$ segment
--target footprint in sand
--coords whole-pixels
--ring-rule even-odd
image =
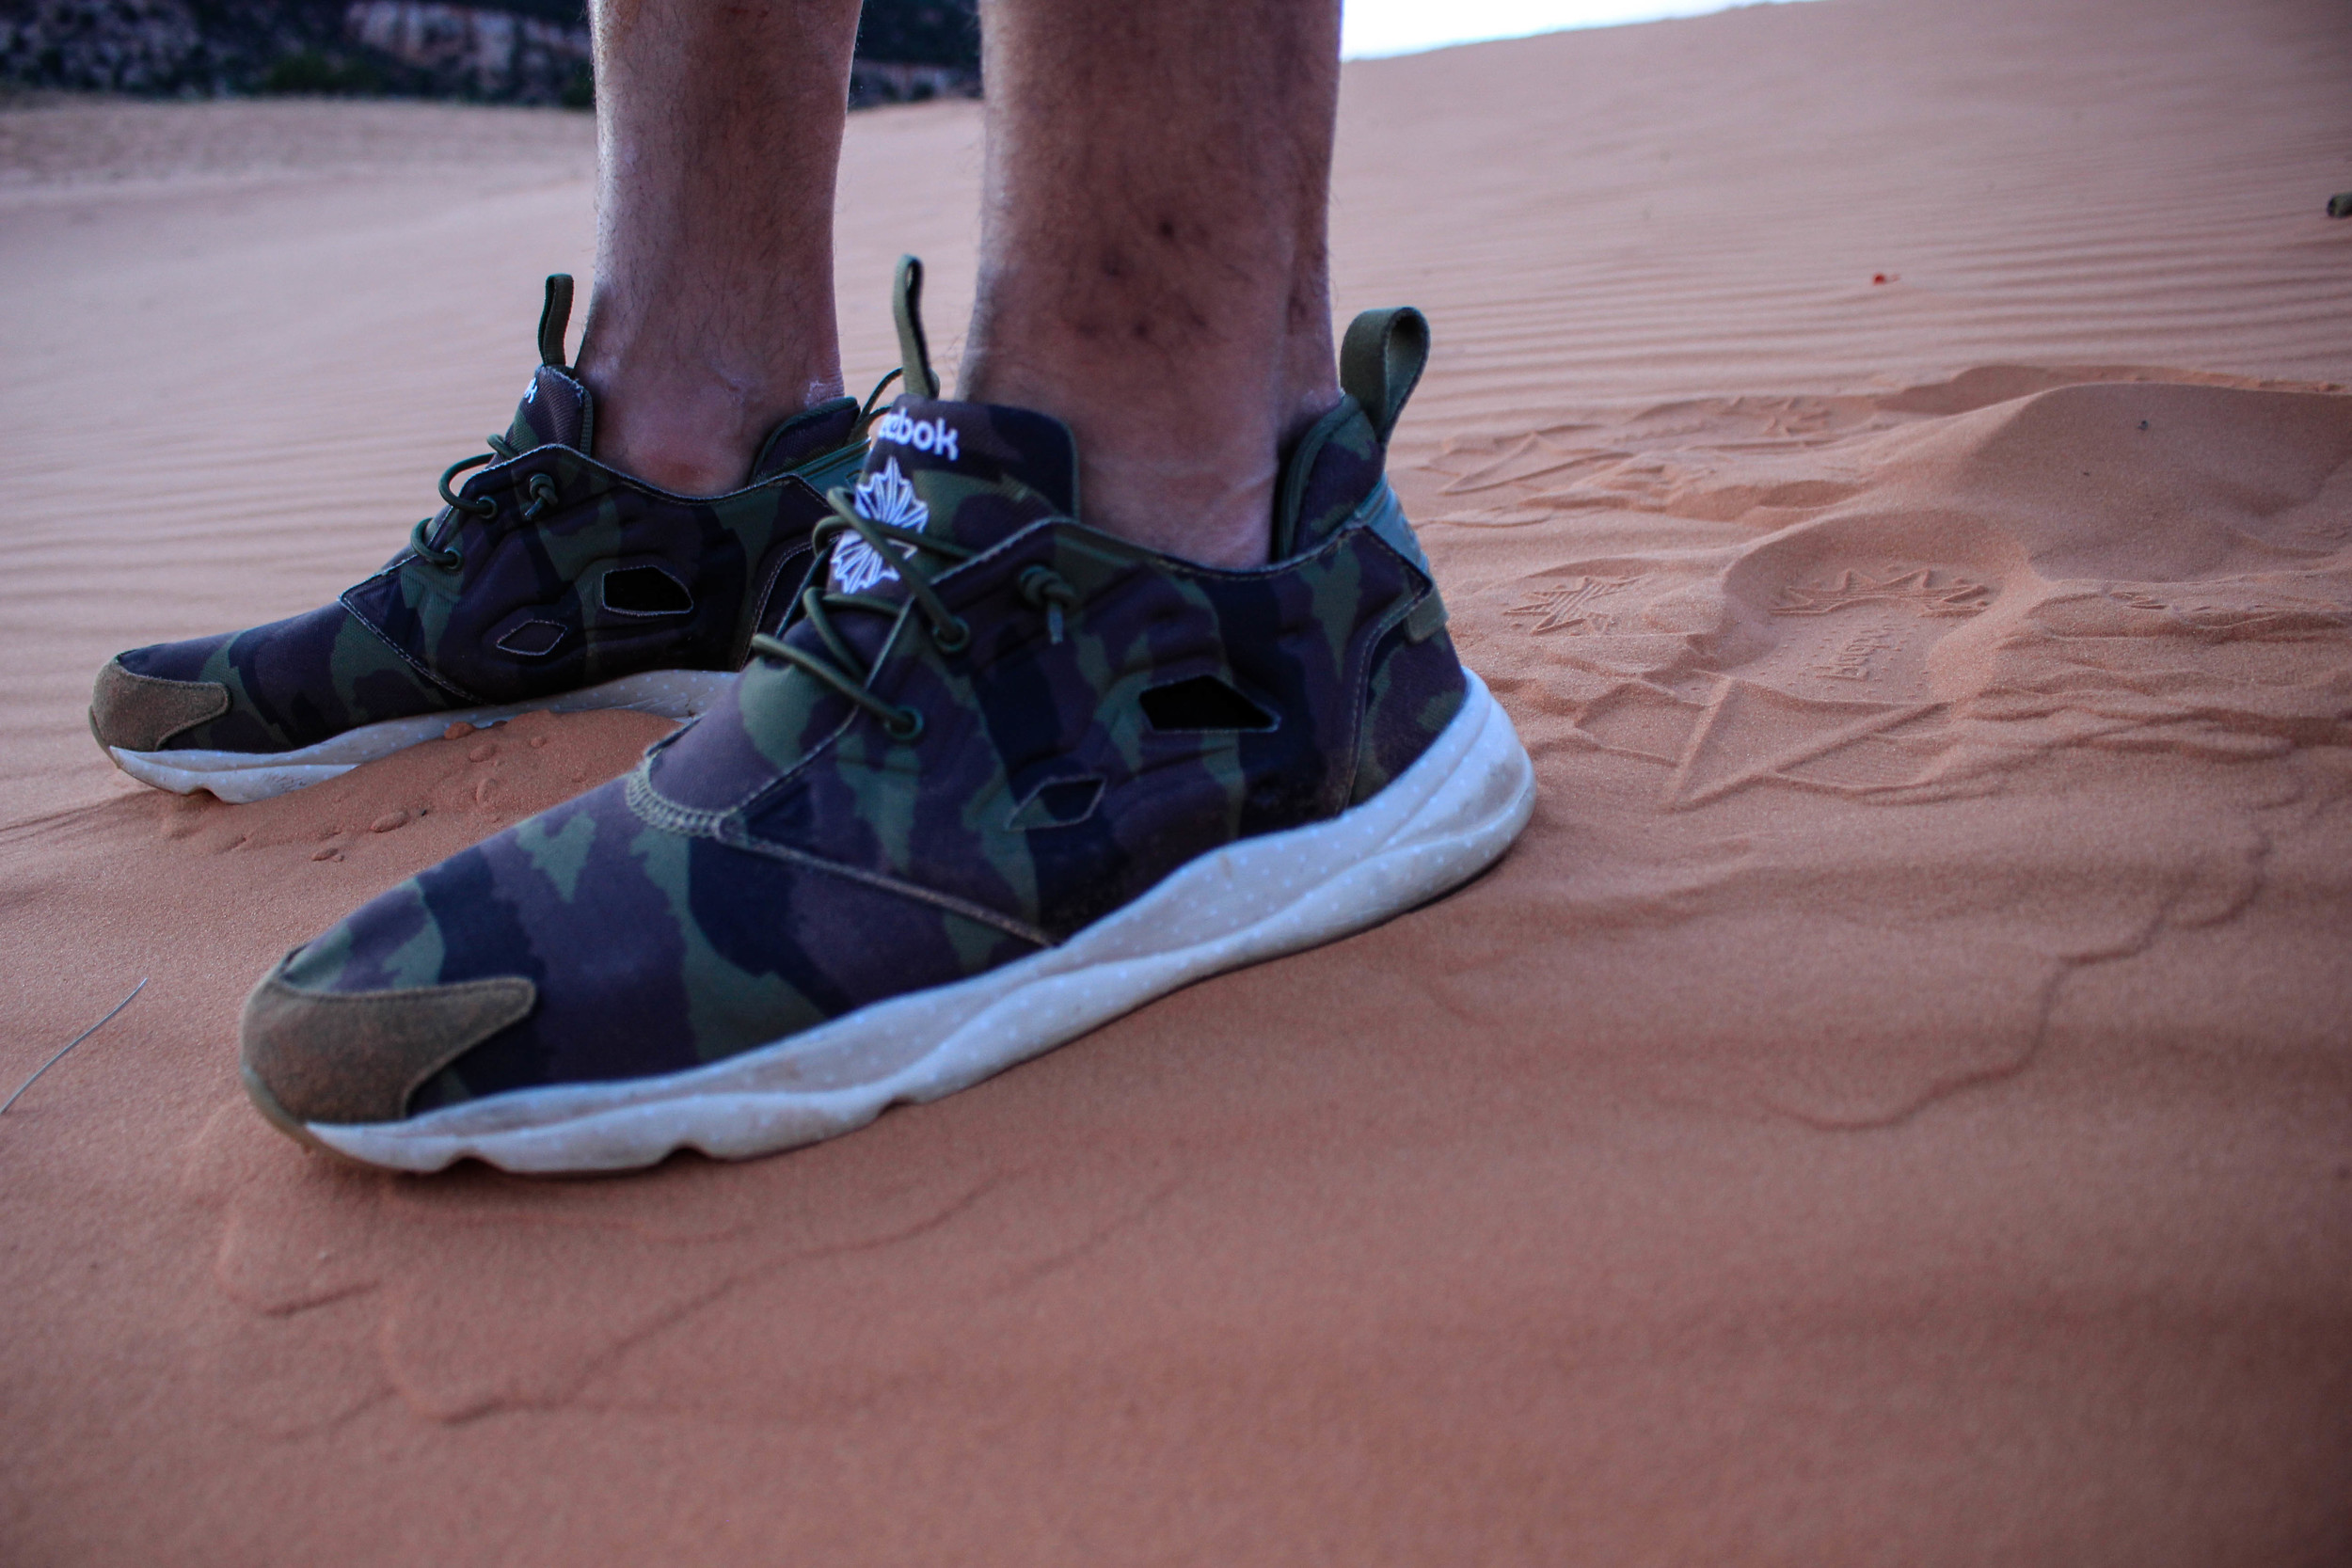
[[[2352,513],[2352,407],[2340,396],[2150,379],[2069,383],[2058,372],[2008,371],[1958,377],[1945,397],[1916,388],[1883,400],[1879,418],[1850,417],[1845,439],[1797,454],[1857,483],[1848,499],[1794,520],[1765,505],[1731,520],[1762,530],[1737,545],[1571,562],[1519,578],[1500,617],[1559,671],[1540,705],[1569,712],[1586,741],[1664,767],[1663,807],[1703,807],[1757,784],[1790,786],[1892,802],[2000,786],[2029,753],[2070,745],[2160,747],[2214,757],[2269,755],[2343,729],[2341,705],[2310,678],[2309,642],[2352,629],[2341,540]],[[1727,403],[1717,439],[1752,454],[1756,431]],[[1580,439],[1637,449],[1637,430],[1585,427]],[[1575,522],[1514,533],[1522,554]],[[1703,439],[1677,427],[1677,455],[1688,464]]]
[[[1818,625],[1784,641],[1768,663],[1750,677],[1804,693],[1917,702],[1928,697],[1926,655],[1952,622],[1983,612],[1995,594],[1991,585],[1956,573],[1923,566],[1905,570],[1890,565],[1875,571],[1847,568],[1827,581],[1792,584],[1770,610],[1775,617],[1802,617]]]

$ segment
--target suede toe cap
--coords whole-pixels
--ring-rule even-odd
[[[91,731],[102,747],[146,752],[162,749],[175,736],[227,714],[231,704],[228,688],[219,682],[177,680],[135,673],[116,657],[97,676],[88,715]]]
[[[442,985],[364,991],[312,991],[287,983],[283,959],[259,981],[246,1002],[241,1022],[242,1074],[250,1096],[267,1119],[292,1132],[306,1123],[361,1124],[401,1120],[417,1087],[461,1054],[532,1013],[537,990],[527,977],[502,976]]]

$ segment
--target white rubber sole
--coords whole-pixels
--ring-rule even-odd
[[[1376,924],[1460,885],[1502,856],[1531,817],[1535,790],[1532,766],[1508,717],[1474,674],[1462,711],[1418,762],[1375,797],[1329,821],[1232,844],[1191,862],[1136,902],[1091,925],[1064,943],[964,981],[881,1002],[815,1029],[708,1066],[645,1080],[516,1091],[387,1124],[308,1124],[318,1143],[366,1164],[428,1173],[469,1155],[514,1173],[582,1172],[643,1167],[685,1146],[725,1159],[758,1156],[854,1131],[893,1103],[934,1101],[1049,1050],[1195,979],[1327,942]]]
[[[150,785],[179,794],[206,790],[226,802],[246,804],[326,781],[366,763],[443,735],[453,722],[487,728],[529,712],[630,709],[684,721],[708,708],[734,677],[732,673],[689,670],[649,672],[543,700],[417,716],[360,727],[306,748],[280,753],[250,753],[216,751],[136,751],[109,746],[110,755],[123,771]]]

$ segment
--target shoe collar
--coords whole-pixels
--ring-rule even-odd
[[[549,275],[537,336],[541,363],[535,369],[504,439],[517,454],[543,446],[561,446],[595,457],[596,410],[594,395],[565,358],[568,320],[574,297],[574,281],[567,274]],[[743,482],[747,487],[848,446],[856,439],[860,409],[854,400],[839,396],[797,412],[776,424],[762,442]]]
[[[867,428],[873,443],[850,503],[866,517],[942,533],[969,548],[986,548],[1020,527],[1050,515],[1079,520],[1079,475],[1074,439],[1062,421],[1030,409],[942,400],[920,314],[923,270],[919,258],[901,257],[894,283],[893,310],[907,392]],[[1271,525],[1269,559],[1278,563],[1313,550],[1359,510],[1383,481],[1387,442],[1424,368],[1429,341],[1426,319],[1410,307],[1364,312],[1349,326],[1341,352],[1342,399],[1295,441],[1283,460]]]

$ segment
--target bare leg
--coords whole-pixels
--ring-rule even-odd
[[[681,494],[715,494],[741,483],[757,442],[778,420],[842,390],[833,290],[832,207],[859,0],[780,0],[755,7],[703,5],[694,0],[595,0],[600,168],[597,272],[577,365],[598,400],[598,455],[615,467]]]
[[[1081,507],[1090,524],[1184,557],[1224,565],[1264,562],[1279,449],[1337,400],[1329,324],[1325,220],[1338,82],[1338,0],[1194,0],[1181,4],[1103,5],[1091,0],[982,0],[988,135],[979,290],[960,389],[963,397],[1038,408],[1072,425],[1082,455]]]

